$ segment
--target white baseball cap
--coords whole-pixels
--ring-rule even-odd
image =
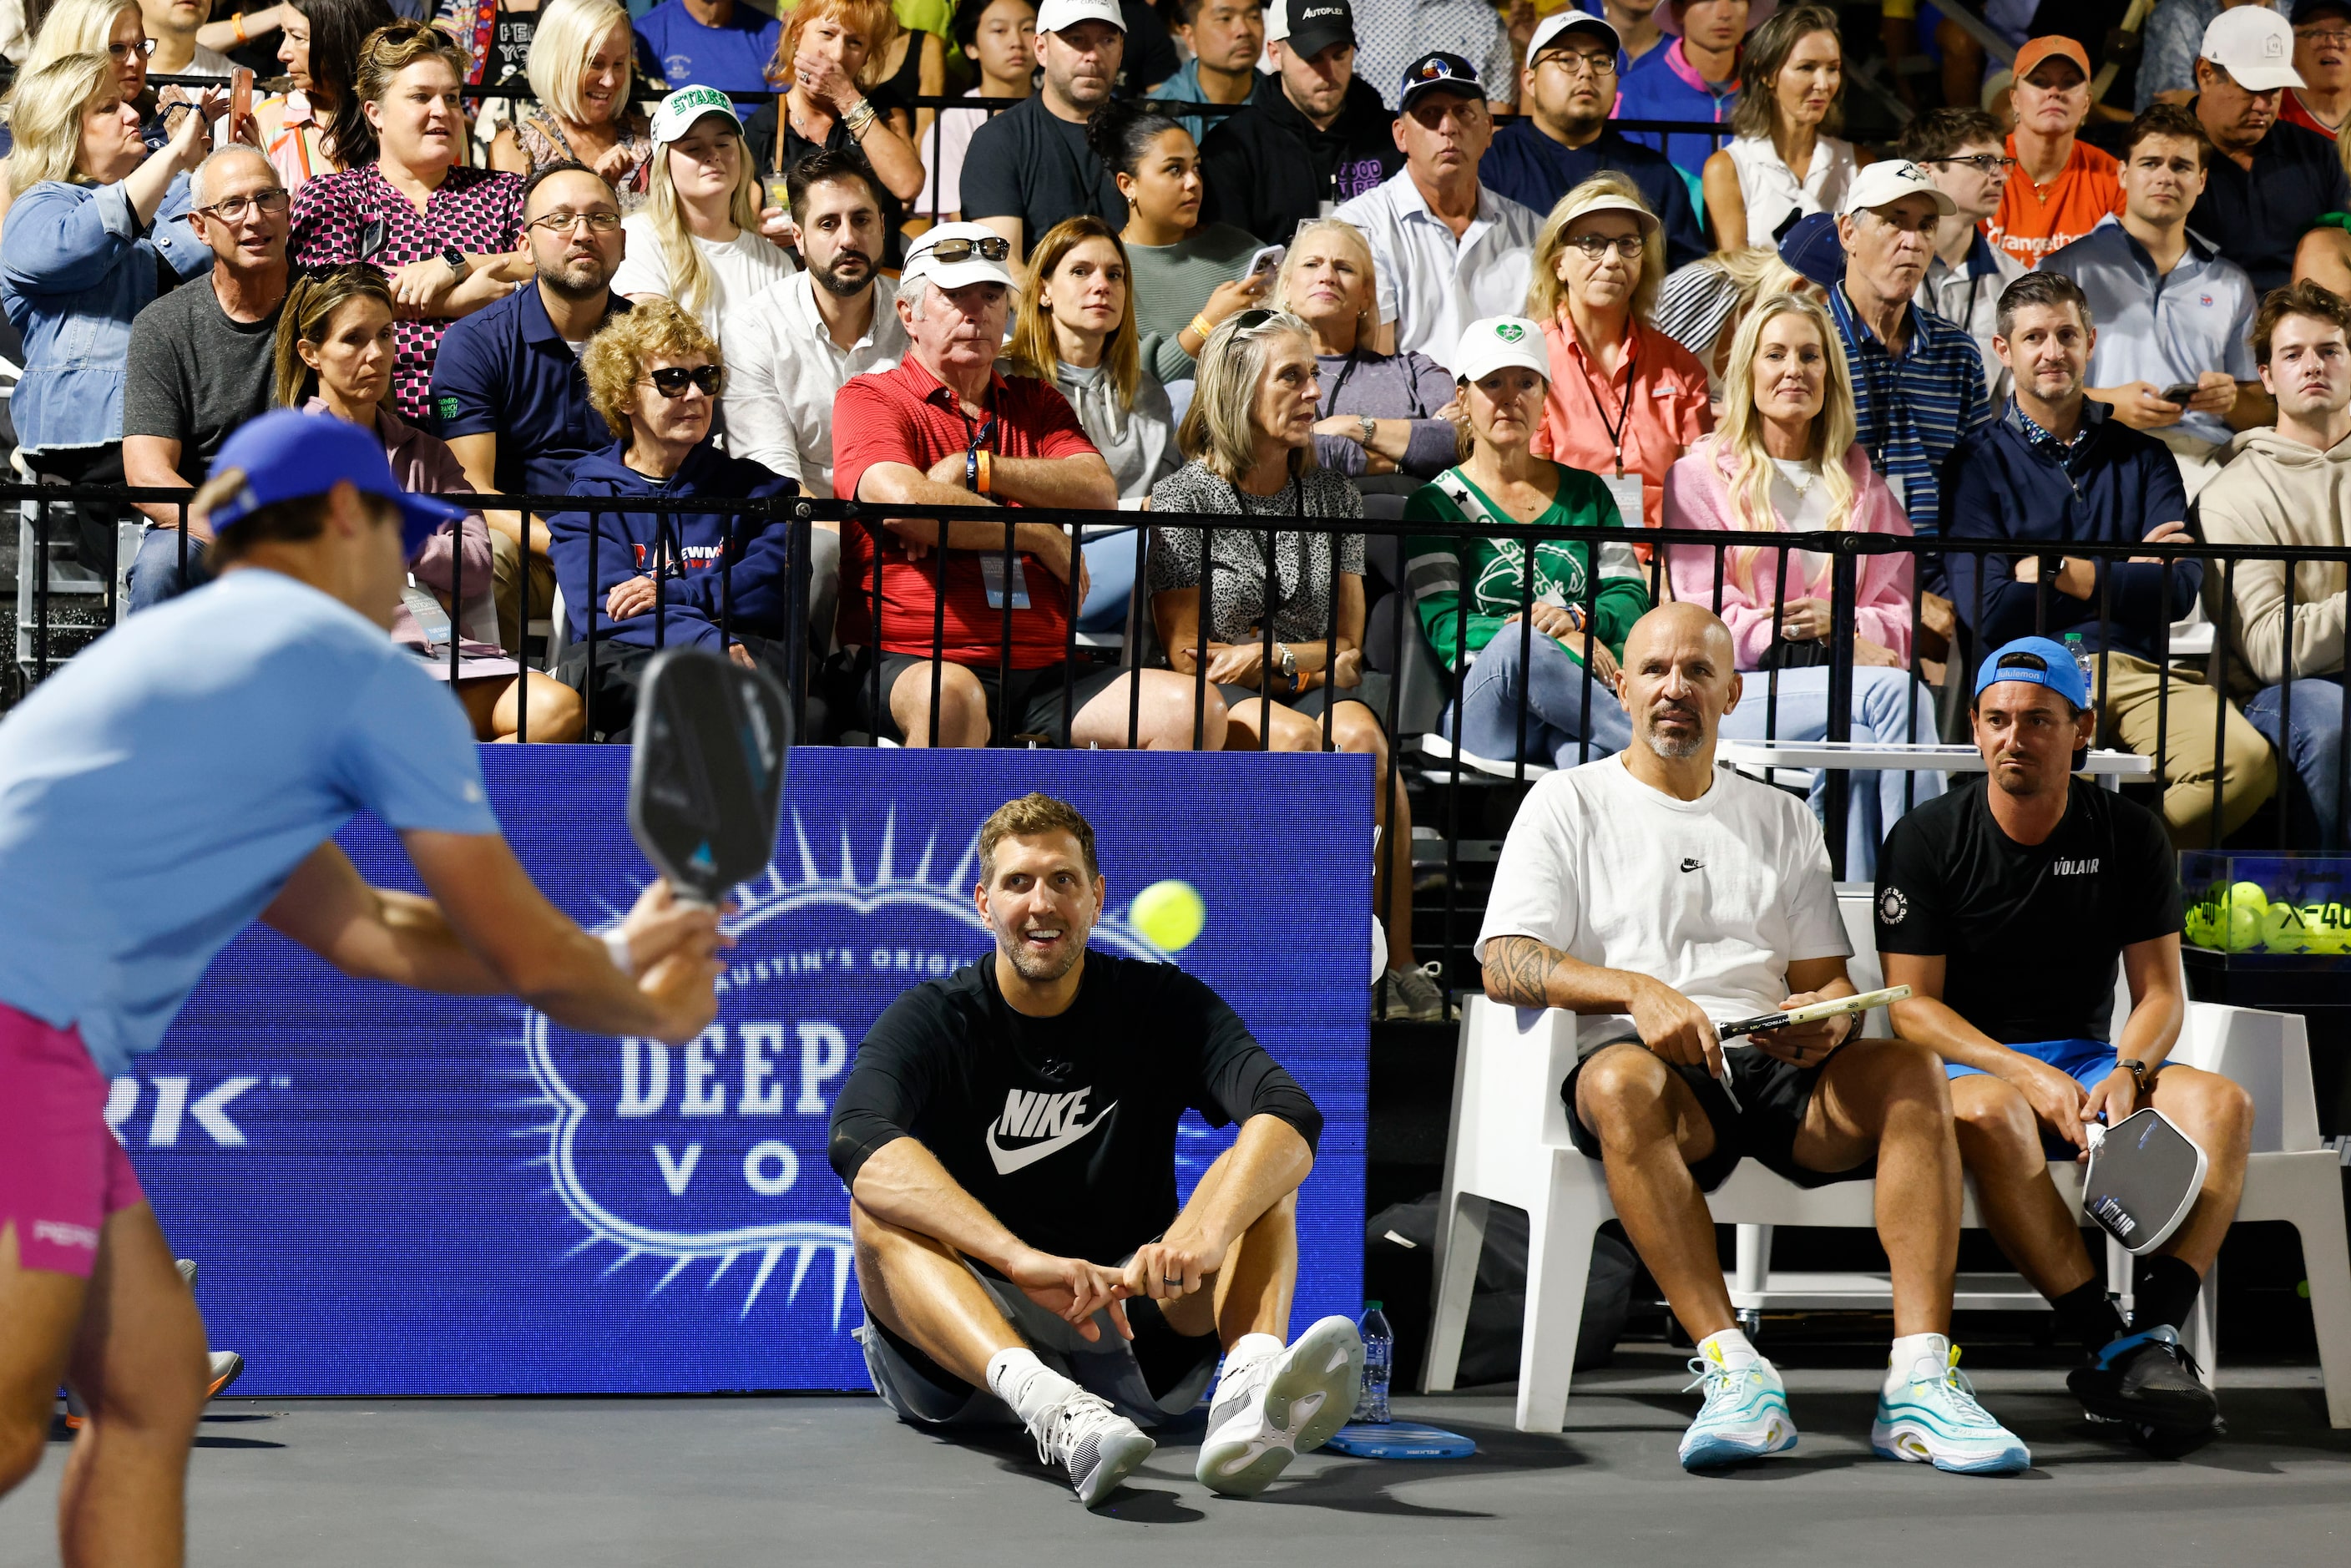
[[[1898,159],[1874,162],[1861,169],[1853,180],[1839,213],[1844,216],[1886,205],[1914,194],[1931,198],[1938,215],[1949,216],[1956,213],[1956,204],[1915,162]]]
[[[1126,25],[1118,0],[1044,0],[1036,16],[1035,32],[1061,32],[1087,20],[1102,21],[1124,32]]]
[[[986,225],[967,222],[939,223],[907,246],[900,279],[902,286],[926,277],[943,290],[954,290],[975,283],[994,282],[1011,287],[1017,287],[1005,263],[1010,252],[1009,242]],[[958,253],[954,259],[941,259],[936,250],[955,241],[970,242],[971,249],[960,245],[949,247]]]
[[[1588,32],[1606,44],[1613,53],[1622,48],[1621,37],[1614,26],[1600,16],[1584,12],[1572,5],[1549,16],[1539,24],[1526,49],[1524,58],[1531,66],[1555,41],[1571,29]]]
[[[2306,84],[2293,65],[2294,40],[2292,26],[2284,16],[2262,5],[2242,5],[2220,13],[2206,28],[2199,49],[2199,57],[2223,68],[2237,85],[2252,93],[2266,93],[2287,88],[2303,89]]]
[[[741,123],[739,115],[726,94],[709,87],[691,86],[669,93],[659,104],[651,119],[650,134],[654,145],[664,146],[682,138],[694,124],[705,115],[723,115],[739,134]]]
[[[1451,368],[1458,380],[1475,382],[1500,369],[1514,366],[1526,368],[1549,382],[1551,371],[1542,329],[1539,323],[1524,317],[1499,316],[1475,319],[1464,330],[1452,359]]]

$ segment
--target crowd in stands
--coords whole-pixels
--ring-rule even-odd
[[[1421,522],[1394,585],[1460,697],[1439,728],[1471,757],[1552,767],[1623,749],[1630,733],[1612,690],[1627,631],[1656,597],[1716,606],[1771,695],[1723,715],[1723,736],[1909,743],[1954,734],[1976,657],[2028,632],[2078,639],[2105,743],[2161,758],[2164,819],[2183,846],[2236,830],[2274,796],[2308,843],[2337,831],[2345,569],[2283,566],[2064,557],[2068,541],[2343,543],[2351,192],[2335,137],[2351,112],[2351,0],[2158,5],[2128,114],[2075,37],[2027,37],[1983,100],[1921,110],[1876,150],[1839,134],[1853,74],[1834,9],[1750,0],[1593,0],[1547,13],[1452,0],[802,0],[778,21],[739,1],[291,1],[212,22],[192,0],[60,0],[22,41],[0,197],[0,308],[22,349],[13,412],[24,465],[45,480],[197,486],[227,434],[273,403],[371,424],[419,487],[535,499],[475,515],[420,555],[398,635],[453,679],[483,737],[545,740],[625,738],[643,658],[658,639],[781,668],[792,592],[784,525],[724,504],[794,494],[902,507],[992,505]],[[1383,688],[1364,669],[1368,556],[1363,533],[1052,527],[957,523],[819,522],[808,566],[817,690],[840,727],[905,743],[1340,748],[1387,758]],[[1513,535],[1625,526],[2015,540],[2034,554],[1867,554],[1857,577],[1851,683],[1832,681],[1830,559],[1731,539],[1720,550]],[[1895,820],[1943,790],[1939,773],[1855,774],[1845,864],[1865,876]],[[152,502],[129,582],[140,612],[204,579],[204,540]],[[287,78],[233,124],[226,89],[150,84],[149,75],[226,76],[224,49],[272,50]],[[1377,801],[1392,860],[1389,951],[1411,977],[1409,817],[1400,789]],[[2166,646],[2198,614],[2227,627],[2225,683]],[[1070,660],[1071,627],[1162,650],[1123,668]],[[118,508],[72,508],[85,559],[110,559]],[[527,632],[560,602],[553,675],[524,673]],[[631,511],[631,497],[712,497],[709,513]]]

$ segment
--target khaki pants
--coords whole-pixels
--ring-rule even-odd
[[[507,651],[519,658],[523,653],[523,631],[520,614],[523,549],[517,541],[495,528],[490,530],[494,579],[501,642]],[[530,619],[544,619],[549,616],[556,585],[554,570],[548,557],[534,554],[528,559]]]
[[[2166,782],[2162,810],[2176,849],[2205,849],[2211,843],[2216,713],[2223,717],[2220,754],[2220,833],[2235,831],[2273,794],[2278,779],[2273,747],[2233,705],[2217,697],[2200,671],[2176,662],[2169,668],[2168,702],[2162,699],[2167,684],[2158,664],[2118,652],[2104,656],[2105,729],[2139,756],[2158,757],[2158,729],[2162,731],[2161,771]],[[2100,675],[2093,671],[2093,697]]]

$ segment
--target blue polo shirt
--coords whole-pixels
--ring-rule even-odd
[[[1855,404],[1857,438],[1902,499],[1915,533],[1932,536],[1941,530],[1941,490],[1945,464],[1962,436],[1984,423],[1990,416],[1982,361],[1974,340],[1958,325],[1910,305],[1908,350],[1896,357],[1855,313],[1842,284],[1828,290],[1831,310],[1847,356]],[[1927,558],[1925,587],[1940,592],[1940,574],[1933,558]]]
[[[535,283],[453,323],[444,335],[434,366],[431,399],[442,439],[483,434],[498,435],[496,485],[500,494],[564,494],[570,468],[580,458],[611,445],[611,431],[591,404],[579,358],[553,325]],[[605,317],[632,308],[627,298],[613,293]]]
[[[726,24],[716,28],[704,25],[686,9],[684,0],[665,0],[635,21],[636,34],[673,89],[688,86],[707,86],[730,94],[763,94],[775,90],[766,73],[779,45],[780,21],[736,0]]]
[[[2004,416],[1986,423],[1959,444],[1949,465],[1943,532],[1952,538],[2019,539],[2043,545],[2073,540],[2136,544],[2164,522],[2187,519],[2188,503],[2175,458],[2160,443],[2108,415],[2105,405],[2085,400],[2084,423],[2068,446],[2023,416],[2011,397]],[[2079,632],[2091,652],[2110,650],[2157,663],[2166,626],[2189,612],[2201,587],[2201,564],[2187,558],[2173,562],[2168,599],[2160,563],[2100,562],[2106,584],[2085,600],[2014,578],[2014,557],[1954,553],[1948,558],[1951,598],[1958,616],[1977,632],[1980,646],[1995,646],[2036,632],[2054,639]],[[2101,591],[2106,599],[2108,636],[2102,646],[2099,627]]]
[[[1562,195],[1584,180],[1604,170],[1618,171],[1632,180],[1663,225],[1669,270],[1704,257],[1712,248],[1701,233],[1687,183],[1679,171],[1664,155],[1608,127],[1584,147],[1571,149],[1541,131],[1529,118],[1519,118],[1497,131],[1480,162],[1480,183],[1538,213],[1548,213]]]
[[[2212,370],[2224,370],[2241,383],[2259,380],[2250,338],[2259,301],[2247,273],[2191,231],[2186,235],[2187,248],[2168,275],[2158,271],[2150,253],[2111,216],[2088,234],[2046,257],[2041,269],[2071,276],[2087,297],[2097,336],[2088,371],[2090,384],[2103,389],[2145,380],[2159,391]],[[2223,419],[2209,413],[2190,413],[2170,427],[2201,441],[2225,444],[2234,434]]]
[[[1687,61],[1679,37],[1651,50],[1621,77],[1614,119],[1697,121],[1726,125],[1737,97],[1737,82],[1709,83]],[[1694,180],[1702,178],[1704,162],[1723,141],[1699,134],[1675,134],[1668,138],[1648,132],[1629,132],[1634,141],[1659,150]]]

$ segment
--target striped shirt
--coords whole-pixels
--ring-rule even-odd
[[[1858,436],[1878,471],[1886,476],[1917,535],[1939,535],[1942,464],[1961,437],[1988,421],[1990,414],[1980,354],[1972,338],[1957,324],[1909,305],[1910,343],[1906,354],[1893,355],[1855,312],[1843,285],[1829,290],[1830,307],[1846,351],[1853,385]]]

